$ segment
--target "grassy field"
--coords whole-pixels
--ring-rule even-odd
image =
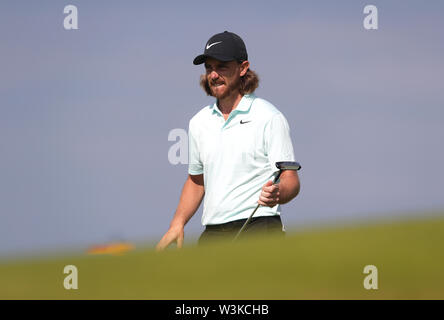
[[[26,261],[12,261],[0,263],[0,299],[7,299],[444,299],[444,216],[420,220],[414,220],[368,225],[317,229],[298,232],[287,236],[285,240],[250,240],[235,244],[220,244],[203,247],[188,246],[181,250],[172,249],[158,254],[150,249],[139,249],[120,256],[89,256],[57,257]],[[78,290],[65,290],[63,286],[65,275],[63,271],[65,265],[75,265],[78,270]],[[378,290],[364,290],[363,281],[366,276],[363,272],[365,265],[375,265],[378,270]]]

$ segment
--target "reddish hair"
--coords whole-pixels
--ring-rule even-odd
[[[240,78],[240,83],[239,90],[241,95],[253,93],[256,90],[259,85],[259,78],[257,74],[253,70],[249,69],[248,69],[245,75]],[[206,93],[208,96],[212,96],[211,90],[209,86],[207,77],[205,74],[200,76],[200,85]]]

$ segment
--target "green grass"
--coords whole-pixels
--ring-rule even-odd
[[[202,247],[188,246],[181,250],[168,250],[159,254],[151,250],[137,250],[122,256],[77,256],[15,262],[11,261],[0,264],[0,299],[444,299],[444,217],[435,218],[359,226],[328,228],[299,232],[287,236],[285,240],[251,240],[234,244],[217,244]],[[65,290],[63,286],[63,267],[69,264],[78,267],[78,290]],[[378,269],[378,290],[366,290],[363,286],[364,277],[363,270],[365,265],[375,265]]]

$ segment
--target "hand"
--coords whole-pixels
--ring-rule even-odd
[[[258,203],[259,204],[264,206],[273,207],[278,204],[279,200],[280,193],[279,190],[279,184],[275,184],[274,185],[272,181],[267,181],[267,183],[262,187],[262,191],[259,198]]]
[[[184,228],[179,226],[177,227],[170,227],[170,228],[165,234],[156,246],[156,251],[162,251],[169,246],[172,242],[177,242],[177,248],[182,248],[183,244],[184,234]]]

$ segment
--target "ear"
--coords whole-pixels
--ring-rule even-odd
[[[240,65],[240,77],[244,76],[247,72],[250,66],[249,62],[247,61],[243,61]]]

